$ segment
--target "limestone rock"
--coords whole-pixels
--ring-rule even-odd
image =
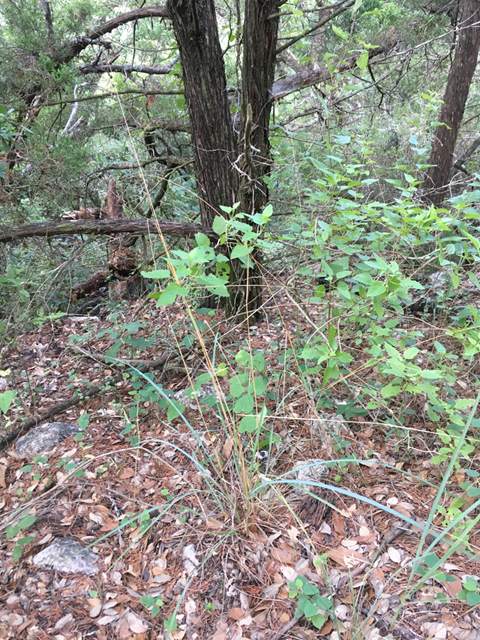
[[[53,449],[61,442],[68,437],[74,435],[81,430],[74,424],[59,422],[52,422],[46,423],[29,431],[26,435],[18,439],[15,449],[19,455],[25,458],[31,458],[41,453],[49,452]]]
[[[67,573],[81,573],[92,576],[99,571],[95,565],[99,557],[90,550],[84,548],[77,542],[71,538],[65,538],[57,538],[47,547],[33,557],[33,562],[36,566],[46,568],[52,568],[60,572]]]

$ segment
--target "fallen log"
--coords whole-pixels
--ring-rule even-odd
[[[211,228],[198,224],[173,221],[160,221],[145,219],[105,219],[91,220],[81,219],[76,220],[44,222],[10,227],[0,226],[0,242],[4,243],[19,239],[33,237],[42,237],[49,238],[68,235],[86,234],[101,235],[111,235],[127,233],[137,235],[160,234],[182,237],[188,237],[198,233],[202,233],[213,239],[219,238]]]

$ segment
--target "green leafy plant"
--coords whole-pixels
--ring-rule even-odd
[[[302,615],[318,629],[321,629],[326,622],[328,613],[332,609],[333,603],[332,598],[328,598],[320,595],[318,587],[307,580],[304,576],[298,575],[294,581],[288,583],[289,590],[289,598],[297,600],[297,608],[295,612],[295,617],[301,617]]]
[[[156,597],[146,595],[148,596],[140,596],[140,603],[142,604],[150,611],[152,618],[156,617],[159,613],[162,606],[164,606],[164,603],[161,597]]]
[[[10,539],[17,537],[19,533],[31,527],[36,522],[36,515],[29,515],[20,519],[17,525],[10,525],[6,531],[6,537]],[[35,540],[35,536],[26,536],[16,540],[12,553],[13,558],[15,562],[21,559],[23,548]]]
[[[465,600],[470,607],[477,607],[480,603],[480,583],[478,579],[474,577],[470,576],[466,576],[465,580],[463,583],[463,589],[457,594],[457,598],[461,600]]]

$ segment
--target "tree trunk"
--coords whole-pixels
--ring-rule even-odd
[[[213,0],[169,0],[167,7],[171,19],[181,58],[186,99],[189,113],[195,159],[195,169],[202,224],[211,227],[215,216],[221,213],[220,205],[231,206],[235,203],[238,181],[237,174],[232,168],[236,153],[234,136],[228,104],[224,63],[218,34],[215,7]]]
[[[480,2],[476,0],[464,0],[459,12],[457,42],[454,58],[450,69],[445,92],[439,118],[440,123],[444,123],[435,129],[433,144],[429,164],[433,165],[427,172],[423,186],[427,193],[427,198],[434,205],[441,205],[447,194],[449,178],[452,165],[456,141],[463,116],[471,82],[475,71],[480,45]]]
[[[264,180],[271,170],[272,160],[270,152],[269,131],[272,100],[269,90],[273,83],[274,78],[278,25],[279,0],[246,0],[243,37],[242,93],[240,154],[238,162],[240,166],[241,180],[239,198],[241,212],[251,214],[262,211],[268,203],[268,188]],[[231,279],[232,289],[230,298],[227,302],[227,315],[232,315],[243,309],[256,321],[262,316],[259,310],[262,304],[263,282],[260,251],[253,251],[249,257],[249,269],[238,260],[231,263]]]

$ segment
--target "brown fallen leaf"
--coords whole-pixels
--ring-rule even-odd
[[[344,527],[345,523],[344,519],[341,514],[337,511],[333,511],[332,514],[332,521],[334,528],[335,532],[339,535],[344,536],[345,534]]]
[[[6,488],[6,484],[5,477],[7,467],[4,465],[0,465],[0,487]]]
[[[443,585],[449,596],[452,598],[456,597],[458,593],[462,590],[463,586],[460,579],[456,576],[451,576],[455,578],[455,581],[449,582],[442,582]]]
[[[244,614],[241,608],[239,607],[236,607],[229,609],[228,614],[229,618],[230,618],[237,621],[243,618]]]
[[[327,550],[327,555],[338,564],[346,568],[351,569],[357,566],[362,562],[366,563],[368,562],[364,556],[358,552],[352,549],[337,548],[335,549]]]
[[[281,549],[275,548],[271,550],[271,555],[274,560],[277,560],[282,563],[287,564],[294,565],[296,561],[294,553]]]

